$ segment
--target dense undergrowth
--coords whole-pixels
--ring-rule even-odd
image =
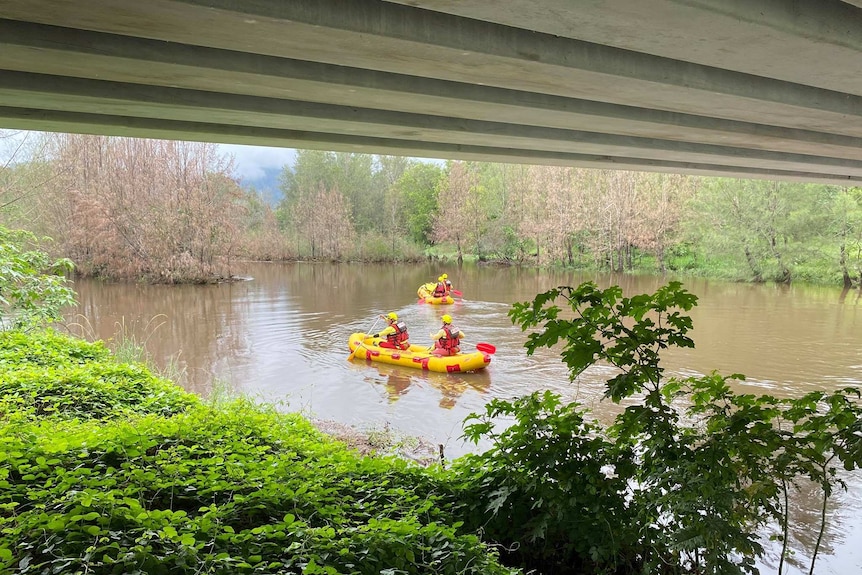
[[[0,571],[7,573],[324,573],[509,573],[475,534],[466,532],[437,473],[394,459],[361,457],[318,432],[300,416],[283,414],[242,400],[220,406],[210,405],[153,375],[142,365],[116,363],[104,346],[68,338],[49,331],[27,335],[17,332],[0,333],[0,545]]]

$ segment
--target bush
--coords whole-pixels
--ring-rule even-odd
[[[424,249],[413,241],[397,235],[393,236],[371,231],[363,234],[356,241],[351,244],[351,248],[346,255],[347,259],[353,261],[376,262],[389,262],[394,261],[415,262],[424,259]]]
[[[503,545],[505,560],[542,572],[567,573],[635,572],[638,559],[630,543],[637,540],[636,523],[622,496],[626,491],[626,478],[632,474],[623,471],[633,466],[631,449],[621,449],[602,435],[600,427],[586,419],[586,412],[577,404],[562,405],[555,394],[537,392],[511,402],[495,400],[489,403],[484,414],[471,416],[465,429],[466,438],[476,441],[483,436],[492,441],[491,449],[479,455],[469,455],[453,462],[453,472],[462,479],[459,496],[467,506],[465,520],[471,529],[484,528],[487,538]],[[514,424],[501,433],[495,429],[494,418],[514,418]]]
[[[36,243],[37,238],[28,232],[8,230],[0,225],[0,329],[10,326],[18,328],[37,326],[61,319],[61,311],[63,307],[74,303],[74,292],[68,286],[64,273],[73,270],[73,263],[67,259],[51,260],[47,254],[42,251],[28,248]]]
[[[4,411],[25,410],[37,416],[54,415],[62,417],[104,419],[130,413],[173,415],[196,403],[195,397],[183,391],[171,382],[153,376],[146,367],[140,364],[119,364],[112,359],[109,352],[102,343],[93,343],[62,336],[51,330],[34,334],[26,334],[19,332],[0,332],[0,395]]]

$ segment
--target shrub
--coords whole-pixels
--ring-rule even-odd
[[[73,266],[71,261],[67,259],[51,261],[46,253],[33,249],[26,249],[30,245],[36,243],[36,237],[27,232],[8,230],[0,225],[0,329],[7,324],[19,328],[48,323],[61,319],[61,311],[63,307],[74,303],[74,293],[68,286],[64,273],[71,270]]]
[[[63,336],[50,330],[34,334],[26,334],[19,332],[0,332],[0,396],[5,410],[27,410],[37,416],[52,415],[71,418],[109,418],[128,413],[155,413],[170,415],[182,411],[197,401],[194,396],[185,392],[171,382],[153,376],[143,364],[121,364],[114,361],[102,343],[91,343]]]

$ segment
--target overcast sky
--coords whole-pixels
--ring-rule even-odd
[[[280,169],[285,165],[292,165],[296,155],[296,150],[289,148],[275,148],[245,145],[225,144],[220,144],[219,149],[225,154],[231,154],[235,159],[236,177],[247,180],[254,180],[264,176],[264,168],[276,168]]]
[[[292,166],[296,157],[296,150],[291,148],[282,148],[229,144],[216,144],[222,154],[233,154],[235,161],[235,176],[243,180],[252,181],[264,177],[264,168],[274,168],[280,170],[286,165]],[[27,136],[28,132],[15,130],[1,130],[0,135],[0,166],[4,163],[7,155],[13,154],[21,140]],[[421,159],[422,161],[442,164],[443,160]]]
[[[291,148],[275,148],[245,145],[219,144],[219,150],[225,155],[232,154],[235,159],[236,176],[243,179],[253,180],[262,177],[264,168],[275,168],[280,169],[285,165],[292,165],[295,159],[296,151]],[[24,151],[17,148],[30,132],[17,130],[3,130],[0,134],[0,166],[15,155],[17,150],[19,158]]]

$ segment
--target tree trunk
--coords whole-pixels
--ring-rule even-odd
[[[780,253],[776,248],[775,250],[775,245],[773,243],[773,255],[777,261],[780,273],[778,280],[777,279],[778,283],[790,284],[792,280],[792,275],[789,269],[784,265],[782,257]]]
[[[540,253],[540,245],[539,238],[537,235],[536,240],[536,265],[540,265],[541,264]]]
[[[839,254],[839,259],[840,267],[842,272],[843,280],[843,286],[846,290],[852,286],[852,281],[847,268],[846,261],[846,247],[844,242],[840,243]]]
[[[753,256],[747,244],[744,249],[746,260],[753,274],[753,282],[758,283],[762,283],[763,281],[762,273],[759,269]]]

